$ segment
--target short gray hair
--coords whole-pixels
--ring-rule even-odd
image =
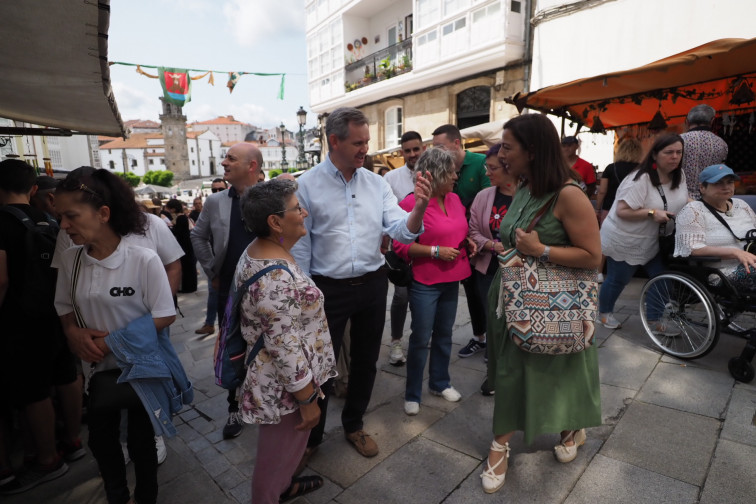
[[[447,183],[452,178],[455,171],[454,159],[448,151],[440,148],[429,148],[420,157],[416,163],[415,168],[415,174],[429,172],[432,178],[431,185],[431,192],[436,193],[439,187]]]
[[[342,107],[336,109],[328,116],[325,128],[326,137],[328,141],[328,147],[331,148],[330,139],[330,135],[335,135],[340,140],[345,140],[349,135],[349,124],[353,123],[359,126],[368,124],[368,120],[364,113],[355,108],[349,107]]]
[[[716,110],[712,107],[706,104],[703,104],[692,107],[687,115],[687,123],[690,125],[702,125],[709,126],[716,115]]]
[[[268,215],[281,214],[286,210],[286,202],[296,191],[298,187],[297,182],[283,179],[274,179],[267,182],[258,183],[246,189],[240,201],[242,217],[246,228],[262,239],[270,235],[270,229],[267,222]]]

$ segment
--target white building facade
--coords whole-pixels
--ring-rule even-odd
[[[308,82],[311,109],[317,113],[326,113],[342,106],[358,107],[369,117],[371,124],[371,151],[396,147],[403,131],[416,130],[425,138],[438,126],[448,123],[457,124],[460,128],[509,118],[517,112],[502,99],[523,89],[527,34],[527,2],[514,0],[309,0],[305,2],[308,55]]]
[[[100,155],[102,167],[121,173],[131,172],[142,177],[149,170],[166,170],[164,136],[158,133],[134,133],[128,140],[117,139],[100,146]],[[191,177],[203,177],[223,174],[223,170],[220,164],[222,160],[222,150],[220,140],[211,131],[187,132],[187,148],[189,155],[189,173]]]

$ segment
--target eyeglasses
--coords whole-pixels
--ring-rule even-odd
[[[303,209],[300,204],[295,205],[297,206],[280,211],[276,212],[273,213],[276,214],[284,214],[287,212],[297,210],[300,216],[302,213]]]
[[[225,190],[222,188],[211,188],[211,192],[213,193],[215,193]]]

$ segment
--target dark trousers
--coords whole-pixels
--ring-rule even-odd
[[[130,497],[126,476],[126,468],[120,441],[120,432],[121,410],[126,408],[128,417],[127,444],[129,455],[134,464],[136,481],[134,499],[141,504],[154,504],[157,499],[158,488],[157,477],[157,455],[154,437],[155,433],[148,414],[133,388],[128,384],[115,384],[116,373],[112,379],[97,379],[97,374],[93,377],[89,388],[90,400],[88,411],[89,447],[98,464],[99,471],[104,483],[108,504],[126,504]],[[95,406],[100,403],[107,403],[100,407]]]
[[[370,276],[363,284],[351,285],[323,277],[313,276],[316,285],[323,292],[325,301],[325,312],[328,323],[336,359],[338,360],[347,321],[351,319],[350,366],[349,379],[346,399],[342,414],[342,424],[347,434],[363,429],[363,417],[369,404],[376,375],[376,363],[379,357],[382,335],[385,322],[386,302],[388,282],[384,272]],[[332,391],[332,379],[323,386],[325,398],[319,401],[321,412],[320,422],[311,432],[307,446],[316,446],[322,442],[326,420],[328,402]]]
[[[228,291],[221,290],[217,292],[217,305],[219,326],[219,330],[224,325],[226,305],[229,298]],[[227,395],[228,409],[228,413],[238,412],[239,409],[239,405],[236,399],[236,390],[229,390]]]
[[[473,274],[466,279],[461,281],[465,292],[471,322],[474,336],[479,336],[486,333],[486,299],[481,297],[476,275]]]

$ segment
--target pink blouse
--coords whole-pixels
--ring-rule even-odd
[[[393,244],[394,251],[407,262],[411,262],[414,280],[426,285],[431,285],[446,282],[454,282],[462,280],[470,276],[471,272],[469,260],[466,248],[463,243],[468,234],[468,227],[465,208],[457,194],[449,193],[444,198],[445,214],[441,209],[436,198],[431,198],[424,215],[423,222],[425,232],[416,240],[420,245],[450,247],[462,250],[454,261],[449,262],[428,257],[419,257],[409,258],[409,251],[410,245],[401,243],[395,240]],[[413,209],[415,202],[414,194],[410,194],[398,205],[408,211]]]

